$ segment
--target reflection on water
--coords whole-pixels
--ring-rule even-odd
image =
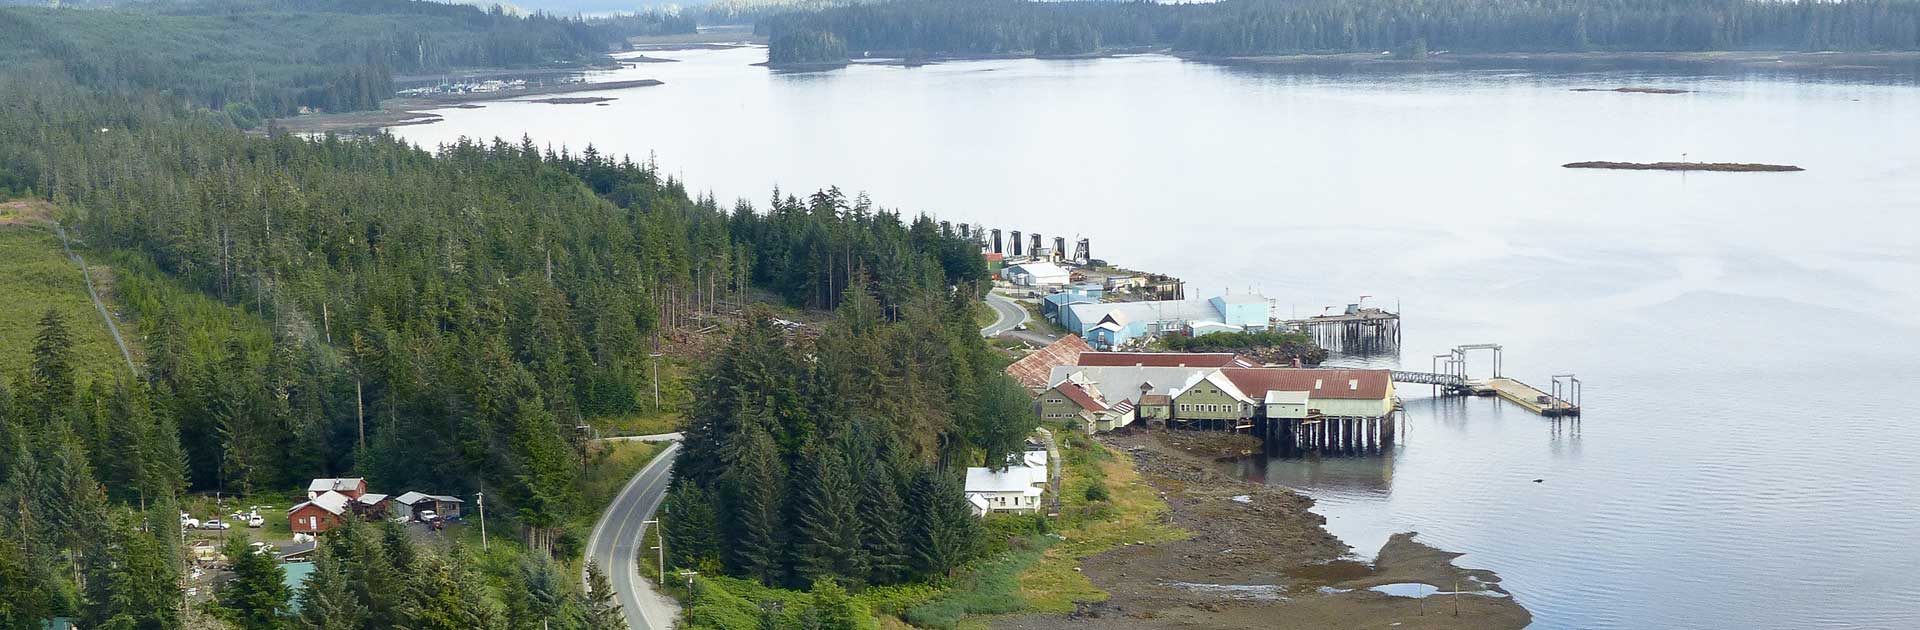
[[[1801,73],[1726,67],[1558,67],[1539,61],[1415,71],[1225,67],[1154,56],[1090,60],[990,60],[905,68],[867,65],[795,76],[752,67],[764,50],[649,52],[683,61],[611,72],[594,80],[660,78],[665,86],[614,91],[608,108],[492,103],[395,133],[428,146],[463,136],[499,136],[655,158],[666,172],[726,200],[837,184],[887,205],[1005,229],[1090,238],[1097,258],[1186,278],[1192,295],[1259,289],[1292,318],[1367,296],[1400,304],[1405,317],[1398,356],[1341,357],[1342,364],[1427,369],[1430,357],[1462,343],[1503,343],[1507,374],[1535,383],[1572,371],[1586,384],[1583,419],[1555,422],[1488,398],[1431,399],[1419,385],[1400,388],[1408,409],[1397,447],[1381,455],[1235,462],[1237,474],[1310,493],[1334,534],[1368,554],[1395,532],[1419,531],[1423,542],[1466,554],[1460,564],[1494,570],[1542,628],[1920,628],[1920,590],[1903,588],[1920,559],[1920,430],[1908,402],[1920,342],[1920,91],[1910,70]],[[1558,165],[1579,160],[1660,161],[1697,160],[1798,164],[1808,171],[1788,174],[1581,172]],[[1623,85],[1688,90],[1674,95],[1571,91]]]

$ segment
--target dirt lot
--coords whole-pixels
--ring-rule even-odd
[[[997,620],[993,627],[1014,630],[1072,627],[1130,629],[1193,628],[1520,628],[1530,623],[1530,614],[1502,591],[1493,572],[1458,568],[1450,563],[1457,556],[1416,542],[1413,534],[1398,534],[1381,550],[1374,565],[1342,558],[1349,548],[1323,529],[1324,519],[1309,511],[1313,501],[1290,491],[1247,483],[1215,473],[1199,458],[1186,452],[1193,444],[1168,445],[1159,434],[1104,437],[1111,447],[1130,452],[1142,477],[1163,494],[1171,507],[1175,525],[1193,532],[1193,538],[1163,544],[1130,546],[1084,560],[1082,570],[1094,584],[1112,595],[1107,602],[1085,605],[1072,615],[1033,615]],[[1441,593],[1421,598],[1393,596],[1369,590],[1377,585],[1425,583]],[[1461,595],[1452,595],[1457,581]]]

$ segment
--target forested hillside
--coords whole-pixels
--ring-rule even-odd
[[[970,554],[952,467],[1005,456],[1031,421],[993,365],[970,319],[987,274],[976,247],[929,217],[907,217],[830,189],[803,198],[777,193],[765,208],[695,198],[648,163],[520,141],[465,142],[428,153],[385,137],[352,139],[245,134],[198,92],[164,90],[174,79],[231,72],[185,63],[173,75],[145,76],[144,65],[51,65],[45,61],[0,67],[0,197],[43,200],[117,275],[116,296],[145,352],[139,376],[76,369],[73,317],[40,314],[31,353],[5,362],[27,368],[0,376],[0,592],[0,628],[32,627],[48,616],[74,617],[87,627],[179,628],[179,503],[185,495],[283,495],[317,476],[366,475],[373,487],[485,496],[497,534],[532,549],[531,560],[479,560],[472,549],[415,550],[388,537],[380,551],[332,546],[306,593],[339,614],[295,619],[284,606],[291,593],[269,586],[277,569],[248,560],[211,610],[237,627],[585,627],[601,607],[570,594],[543,557],[574,558],[594,509],[583,494],[587,423],[596,418],[657,411],[648,391],[657,338],[735,335],[696,389],[685,492],[713,491],[705,504],[725,528],[708,534],[687,560],[786,585],[817,575],[881,584],[941,573]],[[852,486],[765,485],[756,504],[734,496],[738,480],[794,479],[810,471],[896,493],[902,530],[850,539],[895,549],[823,565],[850,548],[807,541],[823,527],[784,519],[789,510],[842,515]],[[769,292],[793,307],[844,311],[819,337],[769,328],[750,296]],[[761,561],[720,552],[747,534],[779,541]],[[957,528],[929,549],[905,525],[936,518]],[[547,593],[549,608],[526,608],[525,593]],[[881,461],[883,473],[851,469]]]
[[[849,50],[922,55],[1012,54],[1075,54],[1128,46],[1154,46],[1207,55],[1398,51],[1422,42],[1427,49],[1481,52],[1518,51],[1908,50],[1920,47],[1920,3],[1909,0],[1861,0],[1776,2],[1764,0],[1550,0],[1522,4],[1489,0],[1226,0],[1218,3],[1164,4],[1145,2],[1032,2],[1025,0],[910,0],[899,2],[870,3],[782,13],[761,19],[756,28],[771,38],[770,58],[789,62],[832,61],[833,50],[813,45],[820,33],[838,36]]]
[[[321,3],[283,0],[215,0],[204,2],[141,4],[114,10],[0,8],[0,64],[29,65],[68,76],[89,88],[149,90],[172,94],[192,105],[223,111],[243,121],[293,114],[304,109],[335,112],[373,108],[392,92],[395,75],[436,72],[462,67],[523,67],[553,64],[579,64],[593,59],[644,25],[641,20],[596,22],[536,15],[522,17],[472,6],[398,0],[329,0]]]

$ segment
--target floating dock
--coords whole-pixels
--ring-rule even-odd
[[[1456,347],[1447,354],[1434,355],[1432,372],[1393,371],[1394,382],[1433,385],[1436,395],[1461,395],[1498,396],[1532,412],[1548,417],[1580,416],[1581,382],[1574,374],[1556,374],[1551,376],[1550,392],[1501,374],[1503,348],[1498,344],[1470,344]],[[1485,379],[1471,379],[1467,377],[1467,357],[1473,351],[1491,351],[1493,376]]]
[[[1511,378],[1497,377],[1469,383],[1469,389],[1473,394],[1483,396],[1497,396],[1538,414],[1549,417],[1576,416],[1581,412],[1579,406],[1575,403]]]

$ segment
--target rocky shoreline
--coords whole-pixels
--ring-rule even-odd
[[[1111,595],[1108,601],[1081,605],[1073,615],[1023,615],[997,620],[992,627],[1011,630],[1076,627],[1130,630],[1195,627],[1237,629],[1356,627],[1437,628],[1523,628],[1532,616],[1499,587],[1500,578],[1492,572],[1454,567],[1455,554],[1420,544],[1412,533],[1395,534],[1371,564],[1350,559],[1347,546],[1324,529],[1324,518],[1310,511],[1312,499],[1288,490],[1249,483],[1215,472],[1208,457],[1190,454],[1211,452],[1216,445],[1198,443],[1186,436],[1138,433],[1102,436],[1108,446],[1132,456],[1137,472],[1169,502],[1173,524],[1194,534],[1188,539],[1158,544],[1127,546],[1084,560],[1080,569],[1097,586]]]

